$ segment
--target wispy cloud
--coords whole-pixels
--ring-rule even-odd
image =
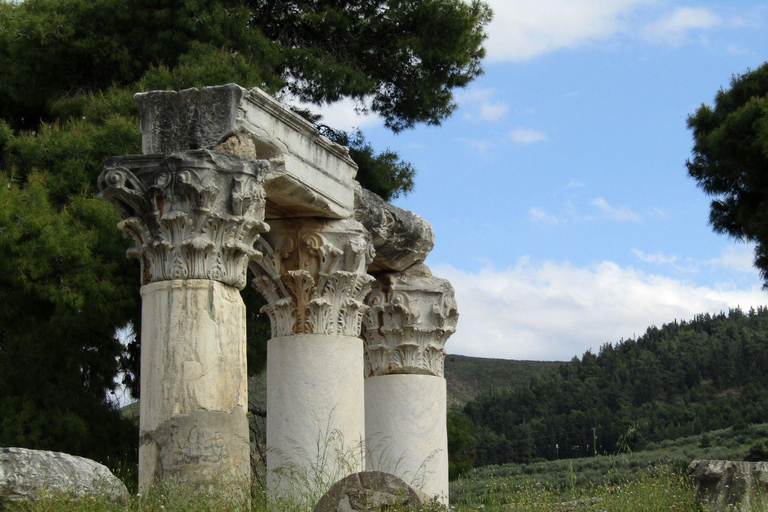
[[[569,183],[566,186],[567,189],[569,189],[585,187],[585,184],[580,182],[579,181],[575,179],[571,179]]]
[[[564,48],[573,48],[608,39],[626,28],[628,17],[641,6],[649,4],[651,0],[551,0],[534,2],[527,0],[490,0],[489,3],[494,11],[494,19],[488,29],[489,37],[487,44],[489,60],[518,62],[528,60]]]
[[[534,207],[529,209],[529,217],[535,222],[539,222],[551,225],[559,225],[562,221],[558,216],[548,213],[542,209]]]
[[[641,262],[660,267],[665,266],[677,272],[690,275],[720,269],[731,273],[735,272],[739,274],[746,275],[756,283],[760,282],[758,272],[753,263],[754,257],[754,244],[735,243],[725,247],[718,256],[710,259],[699,259],[690,257],[682,259],[676,255],[670,255],[659,251],[647,252],[637,248],[633,248],[629,251]]]
[[[489,61],[524,62],[556,51],[598,45],[612,44],[620,37],[641,38],[656,44],[675,46],[690,42],[708,43],[710,30],[719,27],[733,29],[762,26],[767,9],[762,6],[752,8],[750,12],[741,7],[718,6],[717,10],[705,7],[687,6],[673,7],[669,3],[656,0],[541,0],[534,2],[527,0],[487,0],[494,11],[494,18],[487,30],[489,37],[486,44]]]
[[[458,140],[467,146],[472,149],[482,154],[487,152],[497,146],[497,142],[491,140],[483,139],[472,139],[462,138]]]
[[[456,93],[456,101],[465,109],[464,118],[471,120],[479,120],[492,122],[500,120],[506,115],[509,110],[509,106],[506,102],[495,100],[496,90],[492,88],[473,88],[466,91],[460,91]]]
[[[496,121],[504,117],[505,114],[509,111],[509,107],[507,104],[500,102],[493,103],[489,102],[484,102],[479,105],[478,115],[481,120],[488,121]]]
[[[508,133],[502,134],[498,134],[494,137],[480,139],[474,138],[458,138],[459,141],[470,148],[482,154],[498,147],[502,147],[511,143],[522,145],[529,145],[549,140],[544,131],[526,128],[517,128]]]
[[[589,202],[590,208],[585,211],[581,211],[570,201],[566,201],[564,213],[560,215],[551,213],[539,207],[533,207],[529,209],[529,218],[535,222],[541,222],[551,225],[564,225],[574,222],[585,222],[601,220],[610,220],[620,222],[630,222],[639,223],[648,218],[661,218],[665,216],[662,211],[656,208],[650,208],[640,212],[635,211],[631,207],[624,205],[616,207],[610,204],[603,197],[596,197]]]
[[[644,272],[607,261],[579,267],[560,261],[533,261],[526,256],[510,268],[498,269],[487,267],[475,272],[457,269],[448,265],[433,265],[433,274],[449,279],[455,288],[460,315],[457,331],[449,340],[446,349],[450,352],[477,356],[545,360],[568,360],[590,348],[597,350],[602,344],[641,335],[648,326],[662,324],[678,319],[689,319],[698,313],[709,312],[714,313],[738,306],[746,308],[765,304],[768,299],[757,283],[752,287],[741,289],[699,285],[658,274]]]
[[[692,33],[711,28],[720,24],[722,19],[713,11],[706,8],[678,7],[664,15],[643,29],[642,34],[646,39],[652,42],[677,46],[687,41]]]
[[[754,260],[754,244],[737,244],[727,247],[721,255],[708,261],[709,265],[715,266],[742,273],[755,273]]]
[[[678,260],[677,256],[667,256],[660,252],[657,252],[652,254],[644,252],[636,248],[631,249],[632,254],[636,256],[640,260],[646,263],[657,265],[669,265],[673,264]]]
[[[592,200],[591,204],[597,208],[603,215],[606,218],[619,221],[631,221],[636,223],[640,222],[640,215],[635,212],[627,206],[613,207],[602,197],[599,197]]]
[[[527,145],[548,140],[546,133],[542,131],[528,128],[516,128],[509,133],[509,136],[512,141],[518,144],[522,144]]]

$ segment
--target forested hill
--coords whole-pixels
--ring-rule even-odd
[[[512,389],[527,385],[534,376],[542,376],[549,375],[564,363],[547,361],[524,361],[474,357],[448,354],[445,361],[445,376],[447,384],[448,407],[463,406],[469,401],[481,394],[497,388],[503,388]]]
[[[529,385],[510,390],[494,390],[468,403],[463,411],[475,425],[472,444],[464,450],[473,455],[477,466],[496,463],[529,461],[539,456],[551,459],[592,455],[596,446],[598,453],[614,453],[621,448],[641,449],[648,443],[740,424],[768,421],[768,308],[763,307],[745,313],[738,309],[712,316],[708,314],[699,315],[691,321],[675,322],[650,329],[641,337],[603,346],[597,354],[588,352],[546,376],[534,377]]]

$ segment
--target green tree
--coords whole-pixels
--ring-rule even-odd
[[[746,313],[736,310],[716,315],[697,315],[695,320],[678,322],[650,328],[638,339],[603,345],[598,354],[588,352],[552,373],[531,380],[527,386],[513,389],[499,389],[479,396],[466,404],[463,413],[477,426],[469,449],[477,452],[476,465],[524,461],[540,456],[553,459],[558,455],[554,444],[559,444],[559,458],[591,456],[595,439],[598,452],[640,450],[648,444],[732,426],[734,431],[768,420],[768,402],[765,391],[768,380],[764,367],[765,341],[768,337],[768,309],[760,307]],[[696,379],[689,379],[680,368],[680,359],[695,368]],[[501,440],[512,440],[511,450]]]
[[[454,480],[471,469],[474,463],[476,454],[471,447],[473,437],[476,427],[468,417],[459,410],[450,409],[447,414],[447,430],[449,465],[449,479]]]
[[[177,89],[234,82],[247,87],[258,86],[272,93],[286,92],[314,104],[350,97],[380,116],[394,132],[422,123],[438,124],[453,111],[452,92],[481,74],[482,42],[491,11],[482,3],[457,0],[388,1],[305,0],[31,0],[0,3],[0,305],[0,444],[62,450],[97,458],[118,457],[135,446],[135,435],[106,398],[122,362],[129,384],[135,385],[138,339],[125,351],[115,333],[118,328],[139,324],[138,269],[123,256],[129,242],[121,239],[115,227],[119,219],[111,205],[95,200],[96,179],[108,157],[140,152],[139,113],[131,94],[150,89]],[[384,197],[393,197],[413,188],[413,169],[391,152],[377,154],[360,134],[345,135],[361,168],[359,176]],[[263,365],[266,330],[258,312],[257,295],[250,290],[243,293],[249,307],[249,366],[253,369]]]
[[[688,120],[688,126],[693,132],[694,139],[693,158],[687,162],[688,172],[708,195],[713,196],[710,211],[710,222],[716,232],[729,235],[739,240],[756,243],[755,264],[760,271],[766,285],[768,285],[768,172],[768,67],[767,62],[757,69],[734,77],[729,90],[721,89],[716,95],[714,108],[703,104]]]

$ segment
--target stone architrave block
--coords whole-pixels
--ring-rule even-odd
[[[688,468],[688,475],[694,481],[696,499],[704,509],[710,512],[722,512],[729,511],[750,512],[754,510],[763,510],[763,506],[768,502],[768,462],[756,462],[713,460],[694,460]]]
[[[354,185],[357,166],[349,156],[348,148],[336,144],[320,134],[314,125],[288,109],[260,89],[246,89],[234,84],[179,91],[155,91],[134,95],[141,108],[142,150],[144,154],[166,154],[197,149],[206,149],[235,154],[247,159],[268,159],[273,162],[264,184],[268,199],[267,218],[310,216],[333,218],[348,218],[352,216],[354,205]]]
[[[368,270],[373,273],[384,271],[400,272],[424,262],[427,256],[434,246],[434,231],[431,224],[413,212],[399,208],[390,204],[358,184],[355,190],[355,218],[370,232],[375,252],[375,257]]]
[[[365,471],[349,475],[332,486],[315,507],[314,512],[352,512],[357,511],[380,512],[392,510],[421,510],[430,499],[400,478],[392,474],[379,471]]]
[[[11,503],[35,500],[53,494],[65,494],[77,496],[104,496],[114,501],[123,502],[127,500],[129,495],[125,485],[103,465],[89,459],[58,452],[43,451],[20,448],[0,448],[0,509],[7,503]]]
[[[354,217],[371,233],[377,255],[368,271],[402,271],[423,261],[434,246],[434,233],[430,224],[414,213],[391,205],[373,193],[362,188],[354,179],[358,167],[349,156],[348,148],[336,144],[321,135],[313,125],[285,107],[258,88],[246,89],[233,84],[180,91],[158,91],[139,93],[135,97],[141,108],[142,149],[145,155],[158,154],[165,155],[197,149],[205,149],[236,155],[249,160],[266,159],[271,163],[264,175],[264,188],[267,196],[266,219],[305,217],[340,218]]]

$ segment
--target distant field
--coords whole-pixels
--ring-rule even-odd
[[[747,425],[739,429],[729,428],[657,443],[648,443],[644,451],[523,464],[490,465],[473,469],[450,484],[451,501],[460,510],[477,510],[480,505],[502,505],[527,490],[539,488],[550,490],[554,500],[567,501],[574,498],[594,495],[594,489],[603,486],[607,488],[625,485],[668,470],[683,474],[690,463],[696,459],[744,460],[753,445],[758,442],[764,446],[768,437],[768,423]]]
[[[523,361],[473,357],[449,354],[446,358],[445,365],[445,375],[447,382],[448,405],[461,407],[478,395],[483,392],[499,388],[514,388],[525,385],[535,375],[545,375],[550,373],[565,362],[535,361]]]

